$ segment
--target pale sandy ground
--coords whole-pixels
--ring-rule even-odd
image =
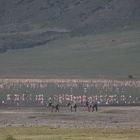
[[[98,112],[88,112],[86,108],[82,107],[78,108],[76,112],[69,112],[69,109],[65,107],[60,107],[60,112],[51,112],[45,108],[44,107],[30,108],[32,107],[24,108],[0,108],[0,127],[15,126],[37,126],[60,127],[75,127],[79,128],[79,127],[100,128],[123,128],[140,129],[140,106],[134,107],[104,107],[100,106]]]

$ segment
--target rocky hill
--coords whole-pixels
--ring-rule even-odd
[[[140,0],[64,0],[5,0],[0,0],[0,52],[4,52],[8,49],[23,48],[38,46],[45,44],[50,41],[66,37],[78,36],[90,34],[104,33],[109,32],[121,30],[136,29],[140,26]]]

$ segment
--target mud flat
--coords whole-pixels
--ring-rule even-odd
[[[27,107],[29,108],[22,107],[18,108],[8,107],[5,108],[1,107],[0,110],[0,127],[5,127],[26,126],[44,126],[60,128],[119,128],[136,129],[140,129],[140,106],[133,107],[126,106],[128,107],[104,107],[100,106],[98,112],[88,112],[86,108],[82,107],[78,108],[76,112],[70,112],[68,108],[66,107],[60,107],[60,112],[52,112],[47,109],[44,107]]]

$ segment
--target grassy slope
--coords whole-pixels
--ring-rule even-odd
[[[56,140],[54,139],[60,140],[64,140],[68,139],[73,140],[109,140],[107,139],[114,140],[119,140],[117,139],[126,140],[138,140],[140,139],[140,135],[139,130],[115,129],[98,129],[80,128],[57,128],[39,127],[27,127],[29,128],[23,127],[19,127],[15,128],[0,128],[0,140],[3,140],[9,135],[16,139],[17,140],[39,140]]]
[[[114,32],[106,34],[98,35],[90,35],[70,38],[53,41],[36,48],[23,49],[19,50],[10,50],[6,53],[0,54],[0,76],[5,78],[10,77],[14,77],[21,78],[19,77],[32,78],[115,78],[119,77],[126,78],[130,74],[135,75],[135,77],[139,77],[140,73],[139,68],[140,70],[140,64],[139,66],[140,61],[139,57],[140,47],[139,48],[140,42],[140,30],[133,30],[125,31],[118,32]]]
[[[140,24],[140,1],[138,0],[71,0],[67,1],[59,0],[13,0],[0,0],[0,52],[4,52],[7,49],[35,47],[37,48],[24,49],[22,50],[9,50],[5,54],[0,54],[0,77],[8,77],[53,78],[107,78],[115,78],[120,77],[125,78],[130,74],[135,75],[137,78],[140,74],[139,69],[139,57],[140,31],[137,30]],[[105,33],[101,35],[96,35],[93,33]],[[72,38],[67,36],[76,36]],[[121,32],[117,32],[117,30],[121,30]],[[123,31],[126,30],[132,29],[129,31]],[[113,31],[113,34],[108,32]],[[52,42],[46,43],[51,40]]]

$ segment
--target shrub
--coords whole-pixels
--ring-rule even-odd
[[[6,140],[18,140],[13,137],[14,136],[9,135],[6,137]]]
[[[129,80],[130,79],[133,79],[133,75],[128,75]]]

